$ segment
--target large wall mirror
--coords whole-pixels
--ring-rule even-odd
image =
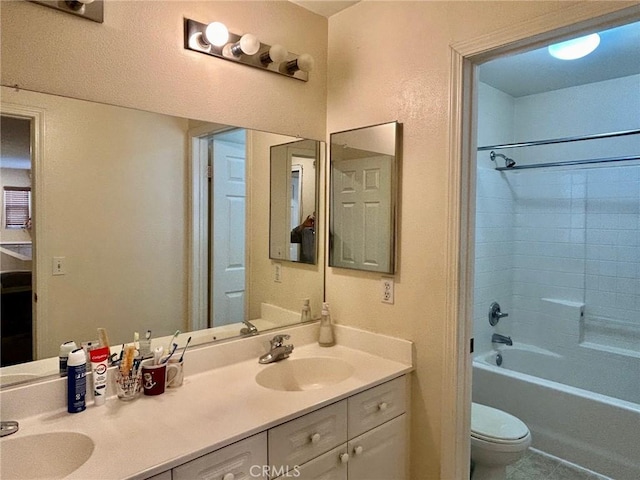
[[[335,133],[330,136],[331,179],[330,192],[330,235],[329,266],[391,274],[395,273],[396,218],[401,126],[397,121],[384,124]]]
[[[318,162],[320,146],[319,142],[311,140],[299,140],[294,142],[271,146],[270,209],[270,259],[283,260],[313,264],[317,263],[316,223],[318,223],[318,195],[319,175]]]
[[[284,263],[278,283],[274,279],[273,262],[269,257],[269,181],[271,146],[301,141],[293,137],[17,89],[2,87],[2,190],[30,189],[23,213],[29,224],[6,225],[6,194],[2,198],[3,222],[0,232],[2,272],[2,339],[3,367],[0,373],[4,384],[57,373],[57,357],[60,344],[70,340],[78,342],[96,340],[98,327],[107,328],[112,346],[132,341],[134,332],[152,331],[152,339],[182,331],[181,344],[192,334],[192,345],[251,333],[249,324],[262,331],[299,322],[304,299],[309,298],[313,312],[319,312],[323,298],[324,273],[321,262],[311,265]],[[324,143],[312,141],[316,169],[323,169]],[[34,292],[37,296],[33,319],[27,314]],[[3,355],[13,349],[12,359]],[[11,139],[5,133],[23,137]],[[316,183],[317,196],[323,190]],[[325,254],[321,245],[317,256]]]

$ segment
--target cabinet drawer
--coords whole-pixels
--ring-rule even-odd
[[[405,412],[406,410],[406,375],[377,386],[353,396],[348,399],[348,427],[349,437],[352,438],[381,424]]]
[[[173,469],[173,480],[229,480],[268,479],[267,475],[263,475],[263,470],[267,470],[267,434],[263,432],[203,456]]]
[[[268,434],[269,450],[269,462],[273,470],[286,466],[293,467],[301,465],[311,459],[318,456],[347,441],[347,401],[343,400],[269,430]]]
[[[348,466],[347,459],[342,460],[341,455],[347,454],[347,445],[344,444],[318,457],[313,459],[299,467],[295,467],[286,474],[275,480],[286,480],[292,478],[296,478],[299,480],[347,480]]]

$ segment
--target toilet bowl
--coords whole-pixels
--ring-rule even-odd
[[[474,465],[472,480],[506,480],[506,466],[514,463],[522,457],[531,443],[531,435],[527,426],[520,420],[514,416],[497,409],[472,402],[471,429],[471,459]]]

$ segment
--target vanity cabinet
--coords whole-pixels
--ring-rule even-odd
[[[405,375],[282,424],[177,467],[170,471],[172,480],[214,480],[267,479],[283,480],[294,478],[301,480],[406,480],[407,456],[407,394],[408,382]]]
[[[225,447],[173,469],[172,474],[172,480],[217,480],[268,479],[268,471],[264,471],[263,466],[267,464],[267,432],[263,432]]]
[[[269,431],[269,457],[272,473],[283,467],[290,473],[276,479],[285,480],[293,476],[301,480],[400,480],[406,478],[406,449],[407,429],[406,420],[407,382],[404,376],[368,390],[325,408],[294,420]],[[328,428],[333,420],[338,420],[346,408],[346,431]],[[298,454],[282,456],[281,452],[288,449]],[[318,435],[322,424],[329,435]],[[290,435],[271,435],[275,432],[285,431]],[[326,452],[319,455],[312,455],[313,450]],[[324,439],[324,450],[318,447]],[[325,420],[319,423],[317,414]]]

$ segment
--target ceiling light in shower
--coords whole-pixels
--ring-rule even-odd
[[[590,35],[585,36],[559,43],[551,45],[548,48],[549,53],[554,57],[563,60],[572,60],[581,58],[593,52],[598,46],[600,42],[599,34],[595,33]]]

